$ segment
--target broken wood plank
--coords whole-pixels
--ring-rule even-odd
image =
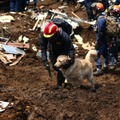
[[[72,13],[76,18],[80,19],[81,18],[74,13],[73,11]]]
[[[22,59],[25,55],[24,54],[22,55],[15,61],[11,64],[8,66],[12,66],[18,64]]]
[[[37,20],[35,24],[32,29],[34,31],[36,28],[40,20],[41,19],[37,19]]]
[[[96,22],[97,21],[92,21],[90,22],[86,20],[81,19],[78,15],[73,12],[71,12],[76,18],[82,22],[90,25],[94,25]]]
[[[1,51],[0,53],[0,59],[4,64],[8,64],[12,62],[12,61],[5,56]]]
[[[37,20],[35,24],[32,29],[34,31],[36,28],[39,22],[40,21],[44,21],[46,18],[48,14],[48,12],[47,12],[43,14],[40,14],[37,16]]]
[[[10,60],[16,59],[16,55],[10,54],[4,54],[5,57]]]
[[[8,64],[12,62],[5,54],[0,51],[0,59],[4,64]]]
[[[0,59],[4,64],[8,64],[12,62],[12,61],[7,59],[5,56],[1,55],[0,54]]]
[[[5,57],[9,60],[16,59],[16,55],[11,54],[7,54],[0,51],[0,55],[1,55]]]

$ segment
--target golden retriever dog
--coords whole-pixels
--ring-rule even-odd
[[[79,80],[80,84],[81,82],[84,78],[88,78],[86,79],[91,83],[92,87],[92,90],[95,90],[95,88],[93,80],[93,68],[92,63],[91,63],[89,58],[91,57],[88,55],[87,56],[85,59],[77,58],[75,58],[75,60],[74,64],[73,64],[69,67],[66,69],[64,69],[63,65],[67,64],[70,60],[70,57],[65,55],[60,55],[60,57],[59,55],[55,64],[56,67],[61,69],[61,70],[63,74],[67,80],[68,82],[72,82],[73,83],[77,81],[77,85]]]
[[[96,59],[97,55],[97,52],[94,48],[93,50],[89,50],[85,57],[85,59],[88,59],[91,63],[91,61]]]

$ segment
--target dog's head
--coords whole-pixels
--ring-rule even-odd
[[[60,68],[65,65],[68,64],[71,59],[69,56],[63,55],[59,55],[61,56],[58,56],[57,60],[54,66],[58,68]]]

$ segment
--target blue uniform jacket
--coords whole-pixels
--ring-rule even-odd
[[[49,46],[49,50],[52,51],[53,54],[58,56],[59,55],[69,55],[70,51],[74,51],[75,50],[72,43],[70,36],[68,36],[68,34],[61,29],[60,29],[58,33],[53,37],[50,39],[44,37],[42,33],[40,40],[40,44],[42,56],[42,60],[45,61],[47,60],[47,56],[46,51],[48,46]]]
[[[97,68],[101,68],[101,60],[100,56],[102,55],[104,58],[104,65],[107,66],[108,64],[108,44],[106,38],[106,29],[107,31],[106,26],[106,20],[103,14],[104,13],[100,13],[97,17],[96,24],[97,28],[96,35],[96,39],[97,45],[96,43],[97,55],[96,64]]]
[[[102,47],[102,46],[106,46],[107,43],[106,38],[106,29],[107,31],[106,26],[106,20],[103,14],[102,13],[97,16],[96,24],[97,28],[96,35],[97,44]]]

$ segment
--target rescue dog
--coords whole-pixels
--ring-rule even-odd
[[[89,60],[91,62],[97,58],[97,52],[94,48],[93,50],[89,50],[85,57],[85,59]]]
[[[63,74],[67,80],[69,82],[73,82],[77,80],[77,85],[79,80],[80,84],[81,82],[84,78],[88,78],[86,79],[91,83],[92,89],[93,90],[95,90],[95,88],[93,80],[93,67],[91,62],[90,61],[91,54],[87,54],[86,56],[88,56],[84,59],[79,58],[75,58],[75,60],[73,64],[69,67],[66,69],[64,67],[62,67],[70,61],[70,57],[65,55],[62,55],[58,56],[57,60],[54,66],[61,69],[61,70]]]

